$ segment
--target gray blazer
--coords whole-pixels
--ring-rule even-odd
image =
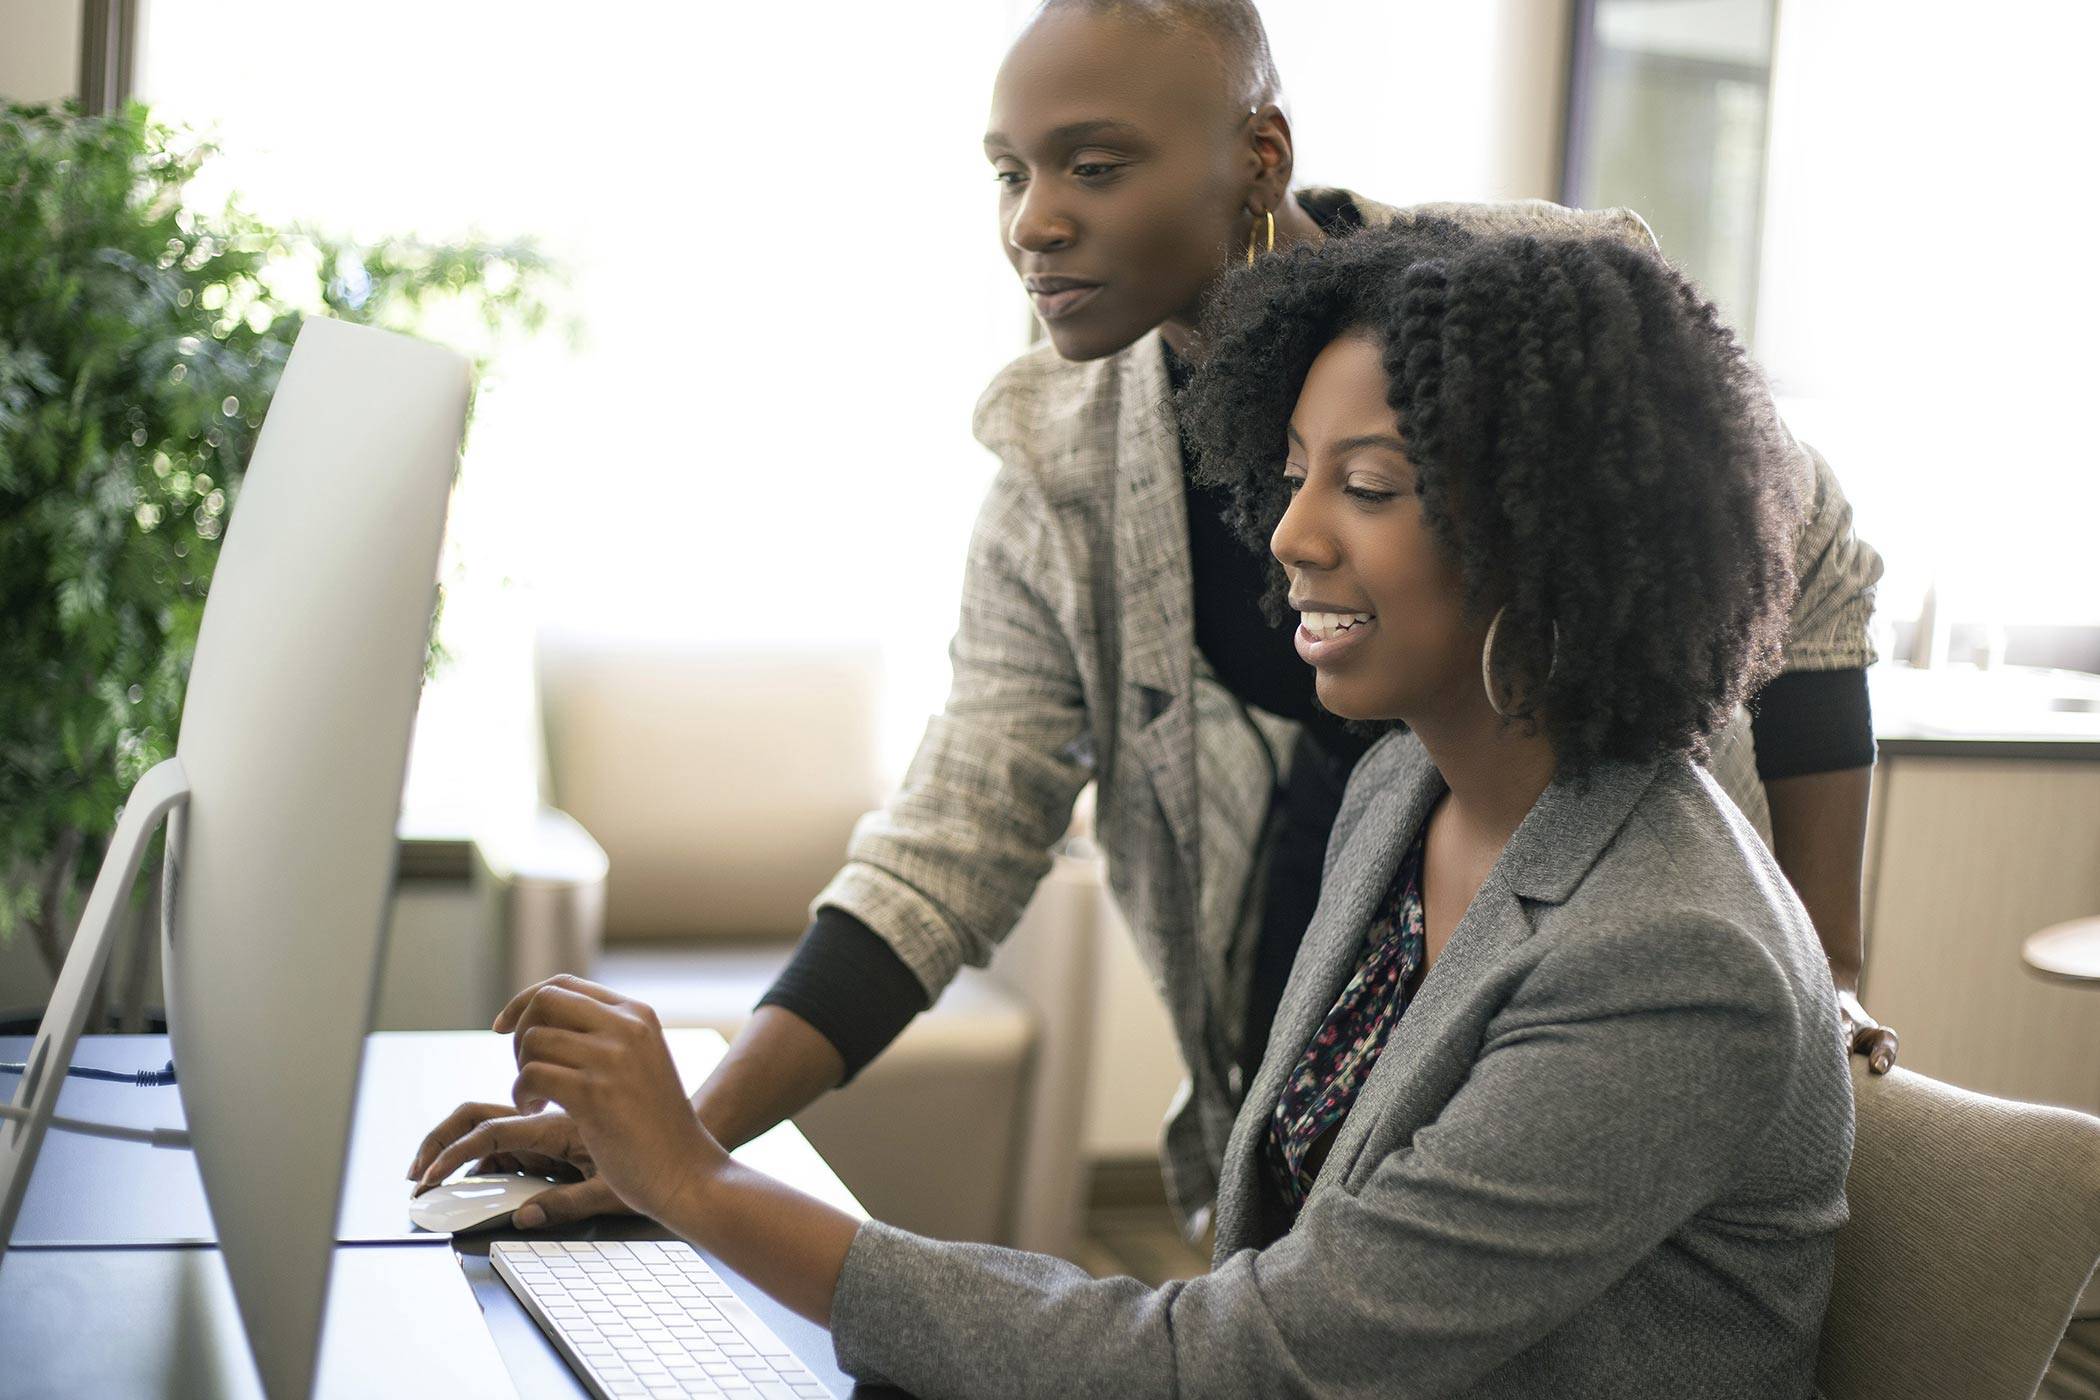
[[[1414,736],[1396,733],[1373,748],[1353,775],[1331,845],[1321,901],[1288,983],[1267,1056],[1230,1134],[1210,1274],[1154,1289],[1128,1279],[1095,1280],[1065,1261],[986,1246],[938,1243],[870,1222],[855,1237],[834,1300],[832,1330],[841,1368],[927,1396],[1032,1396],[1755,1397],[1809,1397],[1852,1143],[1852,1101],[1828,970],[1811,925],[1753,829],[1707,774],[1682,761],[1606,769],[1585,792],[1556,783],[1527,816],[1426,977],[1340,1129],[1294,1231],[1259,1249],[1260,1140],[1285,1080],[1355,964],[1375,905],[1443,782]]]
[[[851,912],[887,941],[935,997],[964,964],[986,964],[1035,891],[1084,785],[1096,783],[1096,826],[1114,896],[1173,1026],[1189,1082],[1163,1137],[1163,1164],[1174,1202],[1191,1222],[1217,1198],[1224,1154],[1241,1100],[1239,1041],[1262,905],[1259,893],[1273,792],[1272,758],[1288,758],[1294,726],[1243,706],[1209,675],[1195,642],[1183,472],[1158,333],[1102,361],[1064,362],[1045,344],[1002,371],[978,405],[976,434],[1001,460],[970,543],[948,703],[932,721],[896,795],[857,827],[844,867],[813,903]],[[1826,462],[1806,450],[1799,461],[1808,513],[1796,547],[1797,593],[1783,662],[1788,671],[1847,669],[1872,662],[1867,628],[1881,560],[1853,532],[1851,510]],[[1648,228],[1627,210],[1579,212],[1536,201],[1394,210],[1357,198],[1367,224],[1434,214],[1495,231],[1589,232],[1648,246]],[[1713,775],[1755,823],[1766,811],[1747,716],[1740,713],[1714,740]]]

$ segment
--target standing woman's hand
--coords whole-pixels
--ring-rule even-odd
[[[1899,1038],[1894,1029],[1883,1025],[1865,1010],[1854,989],[1840,987],[1837,997],[1845,1040],[1849,1052],[1867,1057],[1870,1072],[1877,1075],[1884,1074],[1895,1064]]]
[[[563,974],[520,992],[497,1018],[493,1029],[512,1032],[519,1071],[512,1096],[520,1114],[537,1114],[547,1103],[559,1104],[574,1125],[598,1177],[632,1209],[660,1220],[678,1214],[679,1203],[729,1161],[727,1152],[702,1128],[682,1087],[654,1009],[584,979]]]

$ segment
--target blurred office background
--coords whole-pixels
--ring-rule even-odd
[[[720,6],[12,0],[0,14],[0,96],[109,106],[131,96],[220,146],[192,197],[350,236],[533,238],[566,269],[565,326],[506,348],[484,381],[451,525],[443,640],[453,659],[427,690],[409,786],[384,1025],[475,1025],[516,979],[570,962],[657,998],[671,1015],[732,1028],[791,944],[858,811],[882,796],[943,696],[965,537],[994,463],[969,437],[971,407],[990,374],[1029,343],[1029,314],[1000,252],[980,138],[992,74],[1025,4]],[[1299,176],[1395,203],[1535,197],[1635,207],[1745,333],[1799,433],[1826,451],[1883,559],[1876,694],[1884,742],[1869,849],[1867,1004],[1902,1031],[1904,1065],[1985,1091],[2100,1111],[2100,987],[2045,979],[2021,962],[2028,934],[2100,910],[2100,456],[2088,427],[2100,287],[2088,270],[2100,7],[2044,0],[1943,8],[1865,0],[1274,0],[1263,5],[1298,136]],[[1121,1217],[1075,1211],[1157,1199],[1151,1153],[1180,1072],[1155,999],[1106,906],[1082,828],[1038,904],[1012,966],[964,986],[906,1042],[863,1116],[805,1124],[872,1208],[926,1229],[1099,1252]],[[929,1133],[979,1146],[974,1178],[928,1185],[908,1164]],[[0,951],[0,1004],[34,1007],[42,973],[19,939]],[[909,1124],[902,1155],[870,1145],[870,1123]]]

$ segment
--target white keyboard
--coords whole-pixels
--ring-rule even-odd
[[[630,1397],[737,1397],[741,1400],[813,1400],[831,1395],[688,1244],[674,1241],[574,1242],[537,1240],[492,1242],[489,1255],[495,1268],[599,1400],[626,1400]]]

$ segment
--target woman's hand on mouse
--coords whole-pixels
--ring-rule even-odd
[[[629,1208],[595,1172],[595,1166],[581,1134],[567,1114],[559,1110],[521,1116],[513,1104],[467,1103],[459,1107],[425,1137],[408,1172],[418,1194],[443,1181],[461,1166],[473,1161],[475,1172],[519,1172],[561,1179],[568,1183],[541,1193],[518,1212],[512,1223],[523,1228],[557,1226],[600,1215],[625,1213]]]
[[[676,1213],[682,1200],[705,1185],[706,1178],[730,1158],[701,1125],[682,1087],[654,1009],[581,978],[562,974],[519,993],[497,1018],[493,1028],[512,1033],[519,1072],[512,1095],[523,1124],[560,1117],[577,1139],[560,1153],[571,1161],[580,1150],[601,1180],[629,1207],[659,1219]],[[512,1141],[533,1151],[540,1136],[499,1127],[489,1141],[494,1150],[515,1152]],[[562,1115],[539,1113],[548,1104],[559,1105]],[[506,1121],[492,1118],[482,1128]]]

